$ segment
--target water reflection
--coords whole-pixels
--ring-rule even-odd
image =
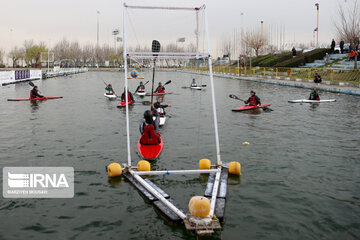
[[[320,104],[318,103],[311,103],[310,105],[310,109],[311,111],[315,111],[316,109],[317,108],[318,108]]]
[[[31,113],[36,113],[37,112],[39,108],[39,104],[38,101],[30,101],[31,111]]]

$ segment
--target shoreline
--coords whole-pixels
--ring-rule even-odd
[[[236,80],[241,80],[257,82],[269,84],[274,84],[282,86],[287,86],[300,88],[311,89],[318,89],[324,91],[336,93],[341,93],[351,95],[356,95],[360,96],[360,84],[355,84],[357,85],[352,84],[352,87],[350,84],[341,82],[335,82],[325,81],[319,84],[313,83],[313,80],[296,79],[284,78],[276,77],[278,78],[273,78],[268,76],[264,77],[256,76],[258,77],[253,77],[242,75],[241,77],[234,75],[214,73],[213,76],[224,78]],[[207,73],[201,72],[197,72],[182,70],[181,72],[192,74],[205,75],[210,75]],[[334,84],[338,83],[338,85]]]

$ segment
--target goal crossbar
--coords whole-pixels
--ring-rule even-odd
[[[151,9],[168,10],[177,10],[194,11],[198,11],[205,8],[205,5],[203,5],[197,8],[198,7],[193,8],[177,7],[169,7],[151,6],[142,6],[128,5],[125,3],[124,2],[124,7],[128,8],[139,9]]]

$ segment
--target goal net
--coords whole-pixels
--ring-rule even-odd
[[[178,64],[186,59],[199,59],[209,57],[205,20],[206,21],[205,5],[193,7],[181,7],[169,6],[165,7],[151,6],[135,6],[124,3],[124,45],[126,48],[127,57],[139,63],[149,63],[155,58],[152,49],[152,44],[153,40],[157,40],[160,44],[160,52],[156,54],[157,64],[161,65]]]

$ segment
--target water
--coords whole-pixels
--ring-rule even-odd
[[[316,105],[287,103],[288,100],[306,98],[310,90],[243,81],[215,78],[217,107],[222,158],[223,162],[238,161],[242,164],[242,177],[229,179],[225,220],[223,231],[213,235],[216,239],[358,239],[360,235],[360,124],[359,97],[320,92],[321,99],[335,98],[338,102]],[[75,197],[71,199],[8,199],[0,198],[0,239],[193,239],[195,235],[181,226],[169,226],[126,180],[110,180],[105,172],[105,166],[112,162],[126,162],[126,143],[125,110],[116,108],[117,101],[108,101],[103,95],[105,85],[103,81],[110,82],[119,93],[123,86],[123,74],[118,72],[90,72],[71,77],[38,81],[39,89],[46,95],[62,95],[63,99],[45,101],[34,104],[27,102],[6,102],[7,98],[28,97],[30,88],[27,83],[1,87],[0,118],[0,166],[71,166],[75,168]],[[174,105],[167,110],[170,117],[161,132],[166,145],[160,159],[152,165],[152,170],[175,169],[195,169],[200,158],[209,158],[215,163],[215,145],[211,105],[210,84],[205,76],[195,76],[199,84],[208,84],[206,92],[180,88],[189,85],[193,76],[189,74],[172,72],[157,72],[157,79],[163,82],[173,80],[165,89],[176,93],[165,97],[165,103]],[[203,176],[189,175],[185,176],[150,177],[153,181],[166,191],[185,209],[192,195],[203,195],[207,179]],[[242,98],[247,98],[251,89],[255,90],[263,103],[272,103],[271,108],[275,111],[256,114],[232,112],[231,109],[240,106],[241,102],[227,97],[231,92]],[[138,128],[143,112],[149,107],[139,103],[130,108],[132,157],[135,164],[140,158],[136,153],[136,142],[139,136]],[[146,81],[151,79],[151,72],[140,73]],[[134,90],[139,81],[131,79],[130,90]],[[249,146],[242,146],[243,141],[251,142]],[[151,99],[147,97],[137,102]]]

